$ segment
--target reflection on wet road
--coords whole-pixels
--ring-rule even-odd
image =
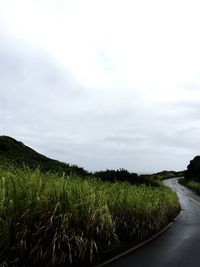
[[[158,238],[153,241],[140,249],[108,265],[108,267],[134,267],[132,266],[141,267],[199,267],[200,265],[200,197],[195,194],[190,190],[179,184],[177,179],[169,179],[164,181],[165,184],[170,187],[175,191],[179,197],[182,210],[181,215],[173,226]]]

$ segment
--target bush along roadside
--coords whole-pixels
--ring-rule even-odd
[[[184,178],[183,179],[179,179],[179,182],[180,184],[185,186],[197,193],[199,196],[200,194],[200,182],[189,180],[188,180]]]
[[[16,168],[6,170],[0,169],[0,264],[10,266],[15,262],[19,266],[57,266],[86,265],[100,261],[104,256],[127,242],[136,244],[146,239],[162,229],[179,213],[180,207],[177,195],[168,188],[163,185],[159,187],[137,186],[119,182],[113,183],[100,181],[93,179],[84,180],[77,177],[60,176],[50,173]]]

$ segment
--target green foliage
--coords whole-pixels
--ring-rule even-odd
[[[38,170],[33,170],[26,168],[15,168],[11,167],[8,169],[0,169],[0,261],[10,266],[12,261],[18,262],[19,266],[25,265],[44,266],[53,266],[57,265],[68,266],[83,263],[85,267],[89,263],[98,261],[103,255],[119,246],[124,242],[128,242],[137,243],[147,238],[162,228],[171,220],[176,216],[180,209],[178,199],[175,193],[163,185],[157,188],[142,186],[133,186],[128,183],[113,183],[98,181],[94,179],[87,179],[83,180],[75,176],[63,176],[50,173],[42,173]]]
[[[12,165],[21,167],[26,166],[32,169],[36,169],[39,168],[42,172],[46,172],[61,173],[59,174],[65,173],[66,175],[75,174],[79,176],[84,177],[92,175],[82,168],[75,165],[72,165],[54,160],[44,156],[38,153],[32,149],[20,142],[10,137],[6,136],[0,136],[0,165],[8,166]]]
[[[132,184],[134,184],[139,183],[138,176],[136,173],[131,173],[124,169],[120,169],[118,170],[110,170],[95,172],[94,175],[95,177],[99,178],[103,181],[107,181],[114,182],[118,181],[123,182],[128,182]]]
[[[20,265],[49,266],[61,265],[69,266],[96,262],[106,254],[127,242],[137,243],[147,238],[165,226],[179,211],[180,207],[176,194],[159,183],[167,174],[145,175],[139,176],[135,173],[130,173],[124,169],[96,172],[94,176],[82,168],[47,158],[21,143],[10,137],[0,136],[0,262],[6,263],[3,265],[12,265],[12,262],[16,262]]]
[[[139,177],[146,177],[146,179],[150,179],[162,181],[163,180],[171,178],[182,177],[184,176],[185,171],[177,171],[179,172],[173,171],[167,171],[165,170],[157,173],[146,175],[142,175]]]
[[[195,156],[193,160],[191,160],[189,165],[187,166],[187,170],[185,174],[185,178],[189,180],[195,180],[200,182],[200,156]]]
[[[179,182],[181,184],[196,192],[199,196],[200,194],[200,182],[190,180],[184,179],[180,179]]]
[[[171,171],[164,171],[152,174],[139,175],[136,173],[131,173],[126,170],[122,169],[118,169],[120,170],[109,170],[96,172],[95,171],[94,176],[104,181],[116,182],[117,181],[124,182],[128,182],[132,184],[138,185],[142,184],[150,186],[159,186],[161,185],[160,181],[171,178],[180,177],[184,175],[184,171],[179,172]]]
[[[124,169],[114,170],[110,170],[95,172],[93,175],[82,168],[77,166],[68,164],[51,159],[45,156],[38,153],[32,149],[20,142],[10,137],[6,136],[0,136],[0,166],[8,167],[11,165],[20,167],[27,166],[31,169],[35,170],[39,168],[41,172],[47,172],[56,173],[60,174],[65,173],[65,175],[77,175],[80,177],[91,177],[99,179],[103,181],[117,182],[115,181],[123,182],[127,182],[138,185],[143,184],[151,186],[160,186],[159,180],[166,178],[174,177],[174,172],[168,172],[166,171],[159,173],[151,175],[141,175],[139,176],[135,173],[131,173]]]

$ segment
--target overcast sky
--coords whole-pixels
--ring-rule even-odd
[[[200,1],[169,0],[165,1],[159,0],[121,1],[111,0],[0,0],[0,135],[9,135],[21,141],[46,156],[82,166],[88,170],[122,168],[141,173],[160,171],[164,169],[184,170],[191,159],[200,153],[200,36],[199,32],[200,22]]]

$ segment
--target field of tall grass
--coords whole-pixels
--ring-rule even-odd
[[[184,179],[180,179],[179,182],[181,184],[196,192],[199,196],[200,194],[200,182],[190,180]]]
[[[35,171],[27,169],[12,168],[6,170],[2,168],[0,171],[0,264],[7,266],[15,264],[18,266],[67,266],[93,263],[101,260],[103,256],[117,248],[122,244],[127,242],[136,243],[148,238],[162,228],[178,214],[180,208],[178,199],[175,193],[163,185],[159,187],[137,186],[131,185],[127,183],[115,183],[103,182],[92,179],[88,179],[82,180],[77,177],[59,176],[48,173],[44,174],[37,170]]]

